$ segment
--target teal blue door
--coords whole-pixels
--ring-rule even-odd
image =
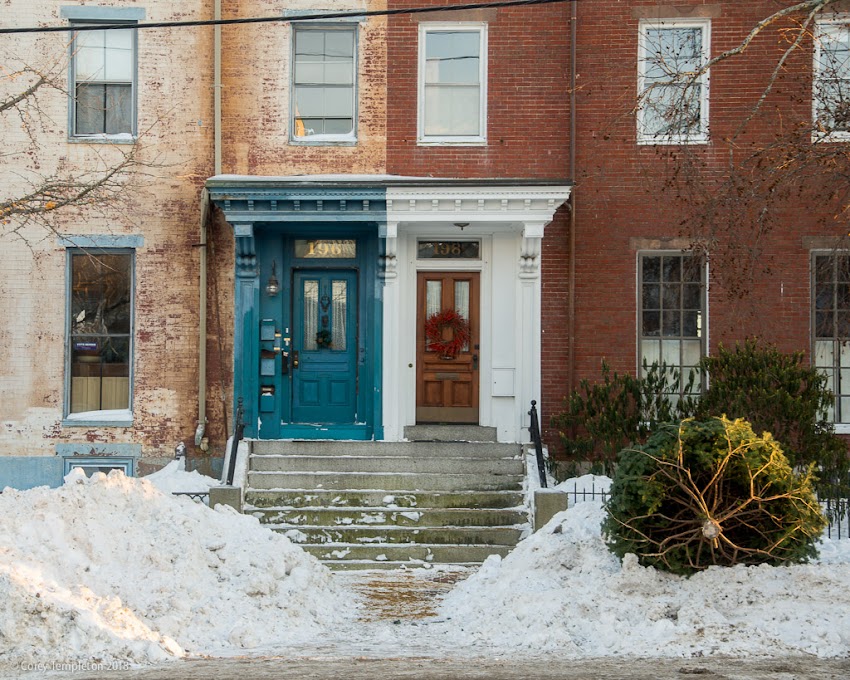
[[[358,338],[357,317],[357,276],[354,270],[331,270],[310,269],[293,271],[293,297],[292,418],[292,423],[333,424],[355,423],[356,419]]]

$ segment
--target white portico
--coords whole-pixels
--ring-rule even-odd
[[[541,374],[541,247],[546,225],[551,222],[557,209],[568,199],[571,187],[567,184],[510,182],[505,180],[406,180],[386,186],[386,223],[379,227],[383,289],[383,408],[384,440],[404,439],[404,427],[424,422],[464,422],[497,428],[499,442],[525,441],[529,401],[540,398]],[[467,348],[469,362],[447,360],[442,366],[423,340],[423,323],[441,307],[453,306],[470,319],[473,335]],[[433,399],[457,393],[464,402],[463,409],[449,403],[434,405]]]

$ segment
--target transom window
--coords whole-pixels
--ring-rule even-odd
[[[850,139],[850,32],[849,19],[845,17],[843,21],[827,22],[819,23],[816,30],[813,91],[815,134],[842,141]]]
[[[130,379],[132,323],[132,272],[133,256],[131,252],[102,252],[71,251],[70,256],[70,270],[68,355],[70,363],[70,391],[67,410],[69,415],[109,411],[127,412],[130,408]]]
[[[481,143],[486,140],[486,77],[487,45],[485,24],[420,24],[419,103],[419,142]]]
[[[813,255],[813,276],[814,314],[813,323],[814,365],[827,376],[828,386],[835,396],[834,406],[827,415],[837,423],[850,423],[850,254],[825,253]]]
[[[672,390],[670,396],[675,398],[685,395],[691,371],[695,370],[705,351],[704,323],[706,304],[705,269],[702,259],[689,253],[648,253],[639,255],[639,323],[640,361],[639,372],[643,373],[643,365],[665,365]],[[695,395],[701,391],[701,379],[697,373],[689,393]]]
[[[353,140],[355,135],[356,36],[354,27],[318,29],[312,27],[294,28],[294,55],[292,135],[295,140],[321,141],[347,138]]]
[[[666,20],[661,22],[642,22],[640,26],[639,49],[639,64],[638,141],[646,143],[674,143],[705,142],[708,138],[708,74],[700,71],[708,61],[710,41],[709,20],[683,22]]]
[[[73,91],[71,100],[73,136],[134,135],[136,131],[135,95],[136,67],[136,29],[129,28],[112,30],[91,30],[75,32],[72,44],[72,73]]]

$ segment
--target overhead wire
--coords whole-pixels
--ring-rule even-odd
[[[75,32],[97,30],[126,30],[128,25],[134,29],[172,28],[206,26],[239,25],[269,23],[290,23],[336,19],[357,19],[370,17],[391,16],[483,9],[493,9],[574,2],[577,0],[503,0],[494,2],[479,2],[450,5],[363,11],[352,10],[339,12],[320,12],[295,16],[277,15],[266,17],[251,17],[227,19],[197,20],[151,22],[116,22],[102,21],[84,24],[76,23],[57,26],[23,27],[0,28],[0,35],[65,32],[70,31]]]

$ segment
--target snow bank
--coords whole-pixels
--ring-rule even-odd
[[[183,467],[183,460],[174,460],[158,471],[144,477],[161,491],[165,493],[182,492],[207,492],[212,486],[220,486],[220,482],[213,478],[205,476],[196,471],[186,472]]]
[[[327,569],[282,536],[261,527],[256,520],[223,507],[215,511],[187,499],[169,496],[144,479],[131,479],[118,472],[88,478],[76,469],[59,489],[5,490],[0,497],[0,620],[0,660],[15,663],[113,661],[148,663],[184,655],[273,644],[283,648],[307,641],[347,619],[348,600]]]
[[[641,567],[631,554],[622,563],[606,549],[599,530],[605,514],[600,502],[586,502],[560,514],[503,560],[492,555],[479,571],[446,596],[441,611],[451,629],[449,635],[458,645],[495,645],[505,649],[554,652],[571,657],[644,656],[760,655],[809,654],[825,657],[844,656],[850,651],[850,541],[822,542],[824,560],[814,564],[780,568],[764,566],[709,569],[688,579]]]

